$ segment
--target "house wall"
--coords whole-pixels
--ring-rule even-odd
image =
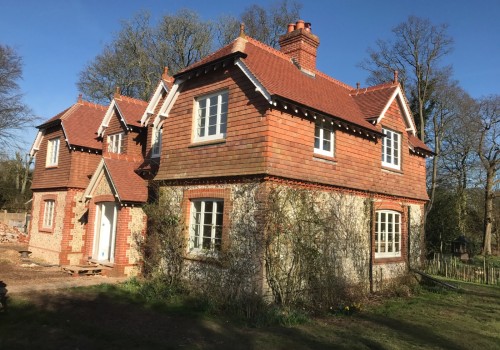
[[[269,294],[264,267],[264,238],[266,234],[265,215],[269,213],[267,209],[270,190],[305,189],[313,192],[315,200],[314,211],[318,218],[323,218],[324,222],[331,222],[331,226],[316,237],[318,241],[328,239],[327,246],[320,245],[316,248],[321,250],[328,246],[330,250],[327,261],[345,282],[358,285],[366,290],[378,290],[387,286],[388,281],[406,274],[409,266],[409,261],[418,262],[421,256],[417,243],[423,237],[416,231],[408,231],[408,208],[412,208],[411,227],[422,225],[423,202],[408,203],[399,198],[386,196],[372,196],[366,193],[355,193],[336,188],[327,189],[323,187],[271,180],[263,182],[248,181],[243,183],[179,184],[161,187],[161,196],[168,199],[173,207],[181,206],[186,242],[189,240],[191,216],[191,200],[198,198],[218,198],[224,200],[224,220],[222,249],[231,250],[231,256],[241,259],[239,266],[250,267],[240,272],[244,280],[262,293]],[[402,216],[401,238],[402,242],[401,257],[376,259],[374,252],[375,210],[389,209],[399,211]],[[203,256],[192,254],[186,248],[187,277],[196,280],[206,279],[208,269],[197,263]],[[235,272],[230,265],[223,269],[217,269],[218,278],[224,278],[224,273]],[[285,203],[283,209],[294,216],[294,203]],[[416,248],[408,251],[408,246]]]
[[[84,190],[69,189],[68,191],[67,202],[65,208],[66,213],[64,217],[66,230],[61,243],[61,252],[60,265],[79,265],[84,258],[84,251],[83,250],[86,236],[86,232],[88,221],[88,210],[84,198]]]
[[[170,112],[163,125],[163,144],[161,164],[156,180],[169,179],[240,175],[265,173],[265,164],[264,153],[266,149],[266,121],[263,115],[265,108],[268,104],[238,68],[233,66],[185,82],[175,104]],[[229,89],[229,99],[227,123],[227,136],[225,140],[206,144],[193,144],[194,103],[196,97],[223,89]]]
[[[34,191],[33,194],[31,227],[29,237],[29,249],[32,253],[33,258],[41,259],[51,264],[59,264],[65,227],[66,215],[65,208],[68,197],[68,191],[46,191],[42,192]],[[44,209],[44,199],[51,199],[55,200],[55,209],[53,222],[53,226],[50,230],[42,228]]]
[[[338,129],[335,130],[335,158],[318,155],[314,153],[314,121],[292,116],[277,110],[271,110],[266,115],[269,132],[269,144],[267,173],[278,176],[319,183],[327,184],[376,193],[427,200],[427,195],[425,185],[425,158],[410,154],[408,146],[408,138],[398,105],[395,100],[378,129],[382,130],[381,124],[402,133],[402,171],[397,171],[383,168],[381,164],[382,145],[380,140],[366,139]]]
[[[424,200],[428,199],[425,186],[425,158],[411,154],[409,150],[407,133],[398,101],[394,100],[382,121],[377,127],[381,131],[383,126],[401,132],[402,141],[402,164],[401,171],[383,168],[381,164],[382,142],[378,140],[364,138],[343,129],[335,130],[335,158],[314,155],[314,121],[275,109],[268,109],[269,105],[237,68],[231,67],[225,71],[212,73],[186,82],[164,125],[163,156],[157,180],[259,174],[265,174],[377,193]],[[194,102],[196,97],[222,89],[229,89],[229,104],[226,140],[204,144],[193,144]]]
[[[96,169],[101,159],[101,155],[96,153],[95,151],[84,151],[76,150],[71,152],[71,159],[69,177],[69,181],[68,186],[74,188],[79,188],[84,189],[89,185],[90,179],[92,175]]]
[[[137,237],[145,234],[146,226],[146,216],[140,207],[126,206],[115,202],[114,194],[111,188],[110,181],[105,174],[98,181],[92,199],[87,202],[88,208],[88,225],[83,250],[82,264],[86,262],[88,257],[92,257],[94,246],[94,239],[96,232],[95,224],[96,220],[97,204],[104,202],[114,202],[117,206],[116,231],[114,258],[112,265],[112,269],[106,270],[105,274],[113,276],[134,276],[138,274],[140,270],[140,258],[136,241]]]
[[[70,170],[71,154],[67,146],[61,127],[57,126],[58,127],[47,128],[39,149],[36,155],[35,166],[33,176],[33,182],[31,188],[34,190],[45,188],[60,188],[68,186]],[[56,166],[46,167],[48,141],[55,138],[59,138],[60,142],[59,150],[58,165]]]
[[[113,114],[105,131],[104,138],[105,142],[103,142],[103,152],[107,153],[107,146],[108,148],[107,139],[108,136],[117,133],[124,132],[122,141],[123,153],[131,156],[142,157],[143,155],[143,145],[146,136],[136,131],[131,131],[127,130],[123,123],[120,119],[115,109]]]
[[[144,153],[146,158],[151,158],[152,139],[153,137],[152,132],[153,134],[153,123],[161,108],[167,96],[167,91],[163,90],[160,98],[158,102],[152,115],[151,115],[147,125],[146,133],[147,133],[145,145],[145,153]],[[162,147],[163,149],[163,140],[166,140],[166,130],[164,130],[165,134],[163,135],[162,136]],[[164,154],[162,149],[160,153],[160,154]]]

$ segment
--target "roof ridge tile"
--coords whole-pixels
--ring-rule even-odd
[[[97,109],[104,110],[104,112],[107,108],[108,107],[97,103],[95,103],[88,101],[81,99],[83,100],[79,100],[75,105],[80,105],[89,107]]]
[[[120,101],[122,101],[130,103],[132,103],[140,105],[147,105],[148,103],[148,102],[141,99],[139,99],[131,97],[124,95],[120,95],[120,98],[115,100]]]
[[[398,86],[398,83],[390,82],[385,82],[387,83],[383,83],[376,85],[368,87],[360,88],[359,89],[351,88],[350,94],[353,95],[357,95],[380,90],[385,89],[393,88]]]

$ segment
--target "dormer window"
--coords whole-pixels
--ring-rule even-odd
[[[107,137],[108,147],[108,152],[111,153],[115,153],[119,154],[123,153],[123,139],[124,133],[122,132],[120,133],[112,134]]]
[[[194,141],[207,141],[220,139],[224,139],[226,136],[226,130],[228,107],[228,91],[223,91],[212,94],[203,96],[196,99],[195,114],[196,118]]]
[[[154,157],[160,157],[161,152],[162,138],[162,133],[163,129],[159,126],[154,128],[153,127],[152,139],[151,156]]]
[[[333,157],[334,155],[334,135],[333,128],[331,122],[326,121],[317,121],[315,125],[315,132],[314,153],[326,156]]]
[[[58,164],[58,156],[59,152],[60,140],[59,138],[55,138],[48,141],[47,151],[46,166],[48,167],[53,166],[57,166]]]
[[[401,134],[391,130],[383,128],[382,130],[385,135],[383,139],[382,146],[382,166],[399,170],[401,169]]]

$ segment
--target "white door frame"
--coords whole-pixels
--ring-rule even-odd
[[[104,202],[96,204],[96,212],[94,232],[94,237],[92,257],[95,260],[114,263],[114,260],[116,236],[117,206],[115,202]],[[102,242],[101,239],[106,239],[108,245],[107,252],[102,252],[100,252],[102,244],[106,244],[106,242]],[[101,230],[104,225],[107,232]],[[109,236],[109,242],[107,238],[103,234]],[[98,255],[102,253],[102,257]]]

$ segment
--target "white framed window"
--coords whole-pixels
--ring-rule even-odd
[[[212,199],[191,200],[191,216],[190,239],[190,250],[197,251],[205,250],[210,251],[220,251],[222,242],[223,213],[224,209],[224,203],[222,200]]]
[[[108,152],[112,153],[116,153],[120,154],[123,153],[123,139],[124,133],[122,132],[120,133],[112,134],[107,137],[108,147]]]
[[[207,141],[211,140],[224,139],[226,135],[228,104],[228,91],[222,91],[216,93],[199,97],[196,100],[195,114],[196,118],[194,134],[194,141]]]
[[[375,239],[375,258],[380,258],[401,257],[401,215],[399,212],[388,210],[381,210],[376,212]]]
[[[52,228],[53,224],[54,214],[55,204],[55,200],[45,200],[44,203],[43,224],[43,228]]]
[[[385,136],[382,143],[382,166],[400,170],[401,166],[401,134],[391,130],[383,128],[383,132]]]
[[[59,138],[55,138],[48,141],[47,154],[46,162],[46,166],[57,166],[58,164],[58,159],[60,144],[60,140]]]
[[[153,157],[159,157],[161,153],[162,139],[163,128],[157,127],[157,128],[153,128],[152,136],[151,155]]]
[[[321,121],[317,121],[315,125],[314,153],[332,157],[334,156],[334,135],[332,123],[326,120]]]

